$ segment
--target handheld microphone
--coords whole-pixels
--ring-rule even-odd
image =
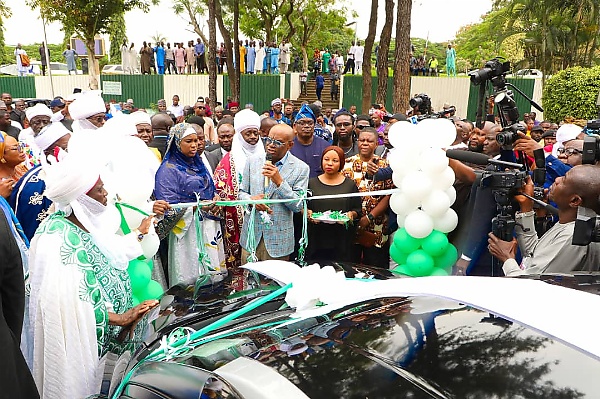
[[[264,191],[266,192],[270,184],[270,180],[268,176],[264,176]],[[273,165],[272,164],[272,156],[271,154],[267,152],[265,156],[266,158],[265,164]]]

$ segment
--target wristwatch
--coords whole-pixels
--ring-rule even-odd
[[[374,216],[370,213],[368,214],[367,215],[367,219],[368,217],[369,222],[373,222],[374,220]]]
[[[137,238],[138,242],[142,242],[145,236],[146,235],[142,233],[137,229],[133,232],[137,234]]]

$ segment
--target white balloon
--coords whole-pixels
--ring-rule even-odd
[[[395,186],[397,187],[401,187],[401,184],[404,177],[404,174],[402,174],[399,172],[394,171],[392,175],[392,180]]]
[[[402,181],[401,186],[401,190],[407,197],[411,199],[415,202],[419,202],[427,196],[431,192],[432,186],[432,182],[429,176],[423,172],[419,171],[414,171],[407,174]]]
[[[394,171],[399,171],[402,167],[403,161],[399,150],[394,148],[392,148],[388,153],[387,158],[389,165],[392,169]]]
[[[388,159],[392,168],[395,172],[399,172],[400,174],[404,175],[411,171],[418,169],[419,152],[408,146],[404,146],[392,149],[393,153],[388,154]],[[394,157],[390,160],[390,156]]]
[[[431,135],[431,140],[432,146],[439,148],[445,148],[449,146],[453,143],[456,138],[457,133],[456,128],[453,122],[448,119],[443,118],[439,118],[434,120],[436,125],[435,130]]]
[[[398,228],[401,228],[405,227],[405,223],[406,215],[397,215],[397,220]]]
[[[439,231],[444,233],[448,233],[454,230],[458,223],[458,217],[455,211],[450,208],[445,214],[438,218],[434,219],[434,228]]]
[[[448,196],[450,201],[450,205],[454,204],[454,203],[456,200],[456,190],[453,185],[452,187],[451,185],[445,192],[447,196]]]
[[[151,223],[148,234],[145,235],[144,238],[140,244],[143,252],[143,256],[147,259],[151,259],[157,252],[160,244],[160,240],[154,229],[153,223]]]
[[[454,172],[450,167],[446,167],[442,172],[436,175],[432,182],[433,188],[438,189],[444,191],[453,185],[455,180],[455,176]]]
[[[388,138],[391,144],[394,148],[398,148],[407,143],[413,141],[417,134],[416,126],[409,122],[401,121],[393,124],[390,128],[388,134]]]
[[[422,210],[432,217],[433,220],[444,215],[450,207],[450,203],[449,199],[447,195],[444,191],[438,190],[432,190],[430,194],[422,201],[421,206]]]
[[[443,172],[448,166],[449,162],[447,157],[444,151],[440,149],[436,148],[429,148],[422,151],[420,155],[419,165],[421,170],[431,175],[436,175]]]
[[[419,203],[415,201],[403,193],[393,193],[390,198],[390,206],[393,211],[398,215],[406,215],[414,211],[418,208]]]
[[[434,223],[430,216],[421,210],[416,210],[406,216],[404,223],[404,227],[409,235],[415,238],[423,238],[428,236],[432,232],[434,227]]]

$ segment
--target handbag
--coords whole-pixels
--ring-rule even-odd
[[[357,243],[364,247],[369,248],[374,246],[376,242],[377,238],[377,235],[364,229],[361,229],[357,231],[357,235],[356,239]]]
[[[28,56],[29,55],[23,54],[19,54],[21,63],[21,66],[26,67],[30,66],[30,60]]]

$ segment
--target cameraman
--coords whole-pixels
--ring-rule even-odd
[[[544,234],[541,238],[537,237],[534,224],[533,202],[521,194],[514,197],[519,202],[521,211],[516,215],[516,226],[515,230],[517,238],[509,242],[501,240],[491,233],[489,234],[488,247],[490,253],[503,263],[503,270],[506,276],[512,276],[526,274],[557,273],[567,273],[575,271],[595,271],[600,269],[600,244],[594,243],[584,246],[576,246],[571,244],[577,215],[577,207],[582,206],[600,213],[600,176],[598,167],[590,165],[581,165],[573,168],[563,177],[558,177],[549,189],[549,198],[557,204],[559,215],[559,222]],[[529,177],[527,183],[521,191],[533,196],[533,185]],[[517,242],[523,256],[523,260],[520,265],[515,261]]]

